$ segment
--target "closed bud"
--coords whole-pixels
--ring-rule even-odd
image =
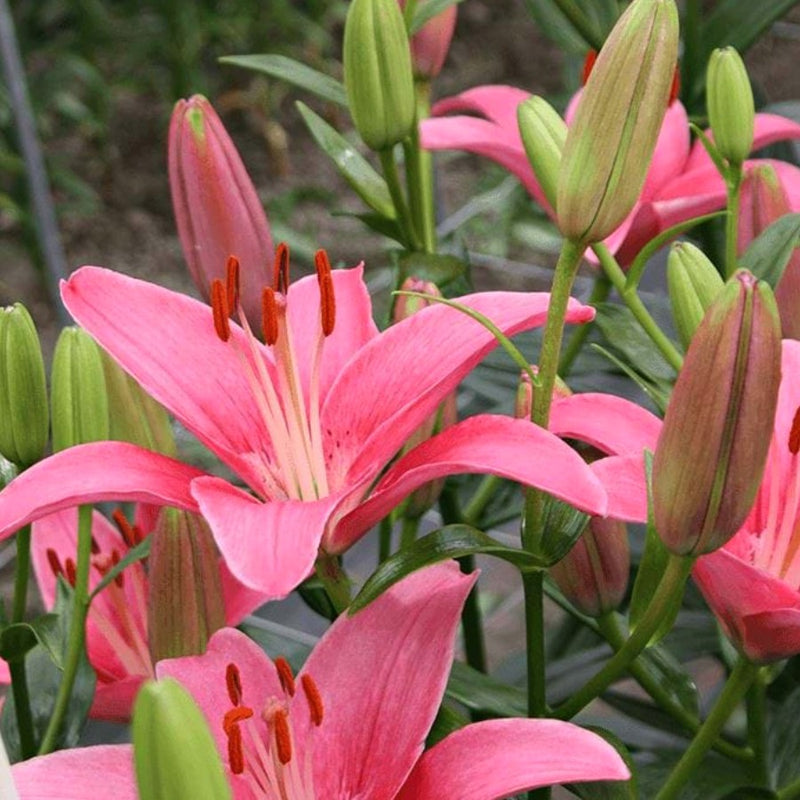
[[[563,235],[576,242],[591,243],[605,238],[625,219],[639,197],[668,105],[677,58],[678,38],[678,15],[674,0],[634,0],[616,24],[599,55],[587,83],[565,142],[557,193],[557,221]]]
[[[445,61],[456,24],[457,6],[453,4],[431,18],[411,37],[410,44],[414,78],[422,80],[431,80],[439,74]],[[400,9],[405,9],[408,0],[399,0]],[[432,0],[420,0],[417,4],[417,8],[421,7]]]
[[[526,154],[547,201],[555,210],[561,159],[567,135],[567,124],[550,104],[540,96],[533,96],[518,106],[517,115],[520,132]]]
[[[766,164],[748,169],[741,186],[738,232],[738,254],[742,255],[750,244],[774,222],[792,211],[786,191],[773,166]],[[779,311],[783,337],[800,340],[800,261],[800,251],[794,249],[775,291],[775,297]]]
[[[366,145],[376,151],[385,150],[406,139],[411,133],[416,122],[415,109],[416,103],[408,38],[402,14],[396,0],[353,0],[346,18],[343,47],[344,75],[349,107],[356,129]]]
[[[516,419],[531,419],[535,390],[528,373],[523,371],[521,373],[516,395],[514,415]],[[567,397],[573,394],[572,390],[569,387],[559,376],[556,376],[554,385],[553,394],[554,401],[560,397]],[[538,367],[532,364],[531,368],[534,373],[538,372]]]
[[[422,309],[431,305],[433,301],[421,297],[398,294],[392,312],[392,322],[396,324]],[[428,295],[438,298],[442,295],[437,285],[430,281],[426,281],[412,276],[405,279],[400,288],[400,292],[411,292]]]
[[[176,104],[171,118],[168,147],[169,179],[174,213],[183,252],[192,279],[204,298],[208,300],[213,279],[226,280],[226,263],[232,255],[239,261],[240,299],[245,314],[251,325],[261,325],[261,288],[271,282],[274,249],[267,218],[254,186],[234,145],[209,101],[199,94]]]
[[[49,418],[45,371],[39,338],[34,324],[27,310],[22,304],[17,303],[0,310],[0,454],[23,469],[42,458],[47,442],[49,429]]]
[[[51,377],[52,444],[54,452],[79,444],[108,439],[110,430],[107,394],[100,348],[84,330],[73,326],[63,329],[57,341],[53,358]]]
[[[585,530],[565,557],[550,568],[550,574],[566,598],[581,612],[592,617],[599,617],[617,608],[624,598],[628,584],[630,564],[630,553],[626,525],[618,520],[595,517],[591,519]]]
[[[673,317],[681,343],[687,349],[695,331],[701,322],[706,312],[723,288],[724,284],[719,272],[700,249],[688,242],[679,242],[672,245],[667,264],[667,281]]]
[[[720,154],[733,165],[741,165],[748,155],[753,145],[755,110],[752,90],[745,66],[738,52],[732,46],[714,50],[708,64],[706,88],[708,116],[716,147]]]
[[[205,718],[188,692],[176,681],[170,678],[145,683],[139,692],[134,707],[131,735],[139,800],[176,800],[181,797],[195,800],[232,800],[232,794],[219,753]]]
[[[696,556],[711,552],[725,544],[740,528],[753,504],[762,477],[772,433],[779,385],[781,341],[777,309],[769,285],[740,270],[726,285],[695,332],[669,403],[655,453],[653,471],[655,528],[669,550],[676,554]]]
[[[161,511],[153,534],[149,562],[148,626],[151,656],[154,663],[165,658],[202,654],[212,634],[225,624],[224,609],[218,556],[208,524],[199,515],[165,506]]]

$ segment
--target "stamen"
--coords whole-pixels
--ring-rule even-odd
[[[235,706],[240,705],[242,698],[242,685],[240,671],[236,664],[230,662],[226,669],[226,686],[231,703]]]
[[[90,544],[91,553],[94,555],[100,554],[100,547],[95,537],[92,534]]]
[[[145,537],[142,530],[140,526],[134,524],[132,527],[133,536],[136,544],[140,544],[144,539]]]
[[[76,568],[74,560],[71,558],[67,558],[65,562],[65,576],[67,581],[70,585],[74,587],[76,583]]]
[[[219,278],[212,280],[210,290],[212,311],[215,330],[218,336],[223,342],[227,342],[230,338],[229,311],[227,304],[227,291],[226,287]]]
[[[114,549],[111,554],[111,563],[109,568],[112,568],[119,564],[121,559],[118,550]],[[115,584],[120,587],[124,587],[124,577],[123,572],[120,572],[114,579]]]
[[[322,698],[316,683],[310,675],[304,674],[301,678],[301,684],[307,699],[312,722],[318,728],[323,721],[324,709]]]
[[[276,298],[274,289],[270,287],[264,287],[262,294],[262,329],[265,343],[270,346],[274,345],[277,341],[278,337],[278,316]]]
[[[290,258],[289,247],[284,241],[277,245],[273,275],[273,287],[275,291],[285,294],[288,290],[289,282],[289,272]]]
[[[285,693],[292,697],[294,696],[296,689],[294,678],[291,667],[288,662],[284,657],[278,657],[274,662],[280,683]]]
[[[238,726],[234,726],[227,732],[228,738],[228,756],[230,767],[232,773],[238,775],[244,773],[244,757],[241,732]]]
[[[587,82],[591,73],[597,58],[598,54],[596,50],[590,49],[586,55],[582,69],[581,78],[581,85],[584,86]]]
[[[676,99],[677,99],[680,93],[681,85],[680,72],[677,66],[673,76],[668,103],[669,108]]]
[[[225,713],[223,720],[223,729],[226,734],[230,736],[230,730],[238,725],[243,720],[251,718],[254,714],[251,708],[244,706],[238,706]]]
[[[46,555],[50,568],[56,578],[61,575],[64,575],[64,571],[57,554],[55,550],[51,548],[47,548]]]
[[[795,456],[800,450],[800,406],[795,412],[790,431],[788,443],[789,451]]]
[[[286,765],[291,761],[292,755],[292,749],[291,738],[288,720],[288,713],[283,709],[279,709],[275,711],[271,721],[274,727],[277,755],[281,764]]]
[[[233,310],[237,308],[239,304],[240,292],[240,262],[236,256],[230,255],[227,260],[226,265],[226,294],[227,306],[229,310]]]
[[[117,526],[124,540],[129,547],[133,547],[138,543],[134,527],[130,523],[121,509],[117,508],[111,515],[113,520]]]
[[[322,330],[324,335],[328,336],[333,332],[335,323],[335,297],[330,263],[326,250],[318,250],[315,255],[315,261],[320,291],[320,305]]]

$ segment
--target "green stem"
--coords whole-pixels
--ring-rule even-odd
[[[337,613],[342,614],[351,603],[351,587],[350,580],[340,564],[339,557],[320,551],[315,566],[316,573]]]
[[[27,681],[25,659],[24,657],[8,661],[16,717],[19,734],[21,755],[23,760],[33,757],[36,753],[36,744]]]
[[[379,527],[379,564],[386,560],[391,553],[391,542],[393,525],[391,515],[388,515],[381,520]]]
[[[73,593],[74,603],[63,673],[53,711],[39,749],[39,755],[46,754],[56,749],[63,721],[68,709],[76,676],[84,649],[86,615],[89,607],[88,582],[91,552],[92,525],[92,507],[88,505],[81,505],[78,512],[78,533],[75,581]]]
[[[581,350],[593,326],[593,321],[576,327],[567,344],[559,364],[558,373],[562,378],[566,378],[572,366],[575,359]],[[612,284],[605,273],[598,272],[595,279],[591,294],[588,300],[588,305],[595,306],[603,302],[608,298]]]
[[[729,279],[737,269],[738,259],[737,248],[738,226],[742,176],[742,169],[740,165],[730,167],[726,177],[727,199],[727,205],[728,213],[726,221],[726,275]]]
[[[388,148],[378,152],[383,172],[397,215],[397,221],[407,249],[415,252],[421,249],[419,240],[416,233],[411,215],[402,188],[392,148]]]
[[[555,5],[558,7],[562,14],[590,47],[598,51],[602,48],[604,42],[602,37],[594,28],[579,6],[572,0],[555,0]]]
[[[30,569],[30,556],[31,526],[27,525],[18,531],[16,537],[16,554],[14,596],[11,621],[15,623],[22,622],[25,616]]]
[[[562,719],[570,719],[597,697],[611,684],[628,670],[639,654],[647,647],[651,638],[661,623],[665,612],[671,605],[674,599],[682,593],[689,575],[693,562],[693,558],[670,555],[664,574],[645,614],[630,637],[600,671],[577,692],[554,711],[553,716]]]
[[[678,372],[682,366],[683,358],[670,340],[663,332],[648,311],[644,305],[635,289],[631,290],[626,287],[626,275],[606,246],[602,244],[594,244],[593,249],[598,258],[605,273],[628,308],[671,366]]]
[[[740,659],[731,674],[713,708],[692,742],[672,772],[655,800],[671,800],[678,797],[683,787],[700,764],[735,708],[745,695],[753,681],[757,678],[760,668],[745,659]]]
[[[767,685],[763,669],[760,670],[757,678],[751,686],[747,696],[748,743],[754,752],[753,771],[753,777],[758,785],[767,786],[769,781],[768,770],[768,758],[766,732],[767,713],[766,700],[766,691]]]
[[[401,548],[405,548],[413,545],[416,540],[419,527],[419,517],[412,518],[404,516],[402,520],[401,536],[400,543]]]
[[[427,253],[434,253],[436,249],[435,216],[433,198],[433,169],[432,154],[420,146],[419,126],[416,125],[409,141],[403,144],[406,161],[406,177],[412,215],[415,223],[416,230],[421,233],[423,249]],[[417,121],[424,119],[430,115],[430,81],[415,81],[417,104]]]
[[[500,484],[502,479],[494,475],[485,475],[463,512],[462,517],[465,524],[476,525],[482,513],[493,497]]]

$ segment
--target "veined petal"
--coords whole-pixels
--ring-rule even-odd
[[[600,737],[573,724],[554,720],[505,719],[481,722],[469,725],[453,733],[424,753],[396,800],[498,800],[529,789],[556,784],[601,780],[627,780],[630,774],[622,759],[613,747]]]
[[[624,521],[645,523],[647,519],[647,489],[643,455],[632,455],[610,456],[591,463],[590,467],[605,488],[608,498],[607,517]]]
[[[317,682],[325,710],[322,725],[314,731],[314,778],[317,798],[368,798],[372,800],[393,800],[422,751],[425,737],[436,715],[451,665],[455,635],[463,604],[478,574],[464,575],[453,561],[420,570],[404,579],[354,616],[342,615],[330,628],[312,652],[302,671]],[[301,742],[310,725],[308,713],[295,707],[308,703],[299,691],[292,707],[292,717]]]
[[[264,593],[250,588],[241,583],[232,573],[224,559],[220,559],[220,573],[225,611],[226,625],[236,626],[247,616],[263,605],[269,598]]]
[[[497,415],[477,415],[450,427],[436,436],[427,440],[401,458],[383,477],[370,497],[335,526],[330,538],[325,540],[325,548],[330,552],[343,552],[370,527],[415,489],[436,478],[458,473],[484,473],[496,475],[539,488],[592,514],[605,515],[606,499],[602,486],[578,454],[553,434],[528,421]]]
[[[519,104],[531,97],[531,93],[508,85],[483,85],[465,91],[457,95],[443,99],[434,104],[432,112],[436,117],[456,111],[469,111],[481,114],[496,124],[506,133],[518,136],[517,109]]]
[[[267,599],[284,598],[312,571],[324,530],[331,513],[342,500],[342,495],[332,495],[317,501],[277,501],[264,503],[220,478],[204,477],[192,483],[192,493],[209,525],[219,548],[231,572],[244,586],[261,593]]]
[[[325,439],[329,481],[336,488],[361,480],[364,475],[375,476],[398,450],[410,435],[430,415],[445,396],[454,390],[460,381],[496,344],[495,337],[479,323],[458,310],[439,304],[433,304],[384,331],[365,346],[348,363],[331,389],[322,410],[322,428]],[[550,294],[538,293],[489,292],[460,298],[460,302],[483,314],[508,335],[543,324],[546,318]],[[568,322],[584,322],[593,318],[594,310],[571,299],[566,316]]]
[[[77,446],[57,453],[38,463],[15,478],[0,495],[0,539],[5,538],[26,524],[56,511],[78,505],[109,501],[148,502],[196,511],[197,505],[189,490],[190,482],[204,473],[183,463],[125,442],[97,442]]]
[[[142,675],[136,675],[123,678],[107,683],[98,682],[92,702],[89,715],[94,719],[123,723],[129,723],[134,700],[146,677]]]
[[[690,153],[690,134],[688,117],[683,104],[676,100],[670,106],[666,112],[640,198],[642,202],[646,202],[657,193],[658,189],[684,169]]]

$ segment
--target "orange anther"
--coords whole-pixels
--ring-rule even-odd
[[[323,335],[328,336],[333,332],[335,323],[335,301],[334,288],[330,263],[327,253],[323,250],[318,250],[315,255],[315,262],[320,292],[320,307]]]
[[[238,706],[241,702],[242,698],[242,685],[240,671],[235,663],[228,663],[226,670],[226,685],[229,697],[231,702],[234,706]]]
[[[47,548],[46,555],[49,566],[55,577],[57,577],[64,574],[64,570],[61,564],[58,556],[55,550],[51,548]]]
[[[795,413],[791,426],[788,444],[790,452],[794,455],[800,451],[800,408],[799,406]]]
[[[113,520],[117,526],[126,544],[130,547],[134,547],[138,542],[134,528],[130,523],[120,508],[117,508],[111,515]]]
[[[311,719],[314,725],[319,727],[323,721],[324,709],[322,698],[316,683],[310,675],[306,674],[301,676],[301,683],[303,690],[308,702]]]
[[[281,764],[285,765],[292,759],[292,748],[290,731],[288,721],[288,713],[282,709],[277,709],[272,717],[271,721],[274,727],[275,740],[277,755]]]
[[[215,330],[218,336],[223,342],[227,342],[230,338],[229,311],[227,304],[227,289],[220,279],[214,279],[211,284],[210,289],[212,311]]]
[[[232,773],[238,775],[244,773],[244,757],[241,732],[238,726],[234,725],[227,733],[228,739],[228,756],[230,767]]]
[[[95,537],[92,534],[90,544],[91,553],[94,555],[100,554],[100,547]]]
[[[76,568],[74,560],[71,558],[67,558],[65,562],[65,576],[67,581],[70,585],[74,587],[76,583]]]
[[[244,706],[236,706],[225,713],[223,720],[223,729],[226,734],[229,734],[231,729],[243,720],[251,718],[254,713],[251,708]]]
[[[277,247],[274,264],[273,277],[273,287],[275,291],[285,294],[288,290],[289,284],[289,276],[290,254],[288,245],[284,242],[280,242]]]
[[[262,329],[265,343],[270,346],[276,344],[278,337],[278,314],[276,297],[274,288],[269,287],[265,287],[262,292]]]
[[[226,295],[227,307],[231,312],[238,307],[240,295],[240,262],[236,256],[230,255],[227,260],[226,265]]]
[[[598,54],[596,50],[590,49],[586,55],[582,69],[581,78],[581,85],[584,86],[587,82],[597,59]]]
[[[111,562],[110,567],[112,568],[118,565],[121,559],[118,550],[114,549],[111,554]],[[116,586],[123,587],[124,583],[124,576],[121,571],[114,579]]]
[[[294,678],[291,667],[288,662],[284,657],[277,657],[274,662],[280,683],[285,693],[292,697],[294,696],[296,688]]]

